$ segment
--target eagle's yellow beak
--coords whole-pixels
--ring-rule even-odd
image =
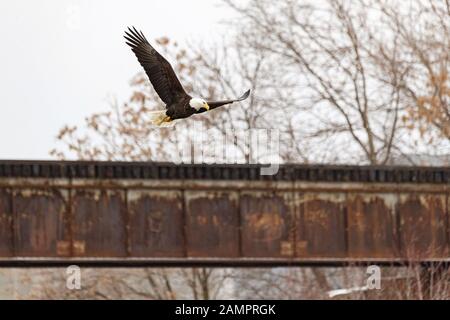
[[[204,107],[208,112],[210,109],[210,108],[208,104],[208,103],[205,102],[203,106],[204,106]]]

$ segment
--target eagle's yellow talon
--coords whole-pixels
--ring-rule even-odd
[[[166,117],[160,118],[160,120],[155,123],[158,125],[160,125],[166,122],[170,122],[173,120],[168,116],[164,116]]]

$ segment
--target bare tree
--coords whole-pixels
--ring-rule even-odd
[[[301,138],[324,143],[333,149],[344,145],[348,153],[340,153],[335,159],[325,155],[326,160],[361,162],[376,164],[386,163],[393,153],[399,154],[415,152],[409,129],[414,129],[399,120],[408,118],[412,95],[419,106],[425,104],[427,83],[414,83],[419,74],[424,80],[440,78],[448,72],[448,38],[441,44],[441,40],[449,31],[448,20],[445,16],[446,1],[435,7],[434,1],[401,3],[397,1],[359,1],[331,0],[319,3],[311,1],[284,1],[280,2],[251,0],[244,3],[232,0],[223,1],[238,13],[242,32],[242,45],[264,54],[276,62],[273,67],[285,69],[285,77],[296,79],[298,94],[289,101],[296,106],[298,117],[291,117],[295,123],[292,127],[303,128]],[[447,123],[436,119],[435,124],[442,129]],[[440,98],[441,108],[448,109],[448,102]],[[419,21],[414,14],[423,11],[427,12]],[[427,72],[423,72],[427,64],[433,64]],[[421,59],[422,66],[416,66],[416,61]],[[438,32],[432,39],[427,35]],[[441,114],[443,110],[434,112]]]
[[[379,7],[391,31],[396,34],[398,47],[401,51],[401,55],[394,57],[385,44],[380,58],[391,64],[403,64],[408,66],[404,73],[405,79],[400,88],[405,95],[410,100],[407,106],[407,114],[403,120],[412,128],[419,130],[421,136],[427,135],[432,138],[431,126],[437,130],[438,137],[450,139],[450,82],[449,78],[450,58],[450,9],[449,2],[445,0],[439,1],[428,0],[410,3],[405,14],[398,14],[393,6],[381,5]]]

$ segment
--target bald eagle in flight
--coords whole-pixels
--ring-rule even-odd
[[[194,98],[187,94],[168,61],[152,47],[145,37],[142,32],[138,32],[134,27],[129,29],[125,33],[126,44],[130,46],[147,75],[155,90],[161,99],[166,105],[166,110],[152,112],[151,117],[151,122],[156,125],[161,126],[167,126],[174,120],[186,118],[196,114],[211,110],[224,105],[239,101],[245,100],[250,94],[250,90],[246,91],[240,98],[230,100],[214,101],[206,101],[201,98]]]

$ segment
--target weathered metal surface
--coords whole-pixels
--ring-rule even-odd
[[[215,191],[203,192],[195,192],[185,191],[186,221],[186,239],[187,255],[190,257],[209,257],[213,251],[215,257],[239,257],[239,226],[238,195],[236,192],[232,193],[214,192]]]
[[[71,211],[72,218],[73,256],[127,256],[126,218],[126,204],[124,199],[125,195],[124,191],[86,190],[78,190],[73,192]]]
[[[344,203],[345,199],[345,195],[332,193],[327,195],[321,194],[306,194],[303,199],[303,204],[301,214],[298,225],[299,225],[297,239],[297,251],[299,256],[336,257],[343,257],[346,253],[346,217]]]
[[[448,213],[446,207],[446,195],[412,194],[408,195],[402,193],[399,197],[397,212],[398,212],[400,222],[399,231],[401,238],[401,245],[402,255],[413,258],[434,258],[448,255]]]
[[[14,255],[13,238],[13,221],[11,203],[12,198],[10,193],[7,189],[5,190],[0,190],[0,256],[4,257],[8,257]]]
[[[184,242],[184,237],[182,192],[166,191],[133,190],[128,192],[128,201],[129,219],[128,232],[130,241],[129,246],[129,255],[137,257],[181,257],[185,255]]]
[[[61,161],[32,161],[0,160],[0,177],[58,178],[105,179],[173,179],[178,180],[195,179],[222,180],[281,181],[344,182],[409,183],[423,183],[450,184],[450,167],[417,167],[395,166],[356,166],[334,165],[280,165],[278,171],[275,175],[261,176],[260,171],[261,165],[220,165],[182,164],[176,165],[168,163],[129,162]]]
[[[283,166],[275,177],[260,177],[257,166],[215,166],[96,162],[50,162],[0,161],[0,265],[38,265],[47,261],[49,265],[77,262],[92,265],[134,266],[141,265],[206,265],[211,266],[252,265],[331,265],[360,262],[400,263],[407,261],[450,261],[449,251],[450,241],[449,215],[450,197],[450,168],[353,167],[333,166]]]
[[[16,256],[58,256],[58,241],[65,241],[65,223],[66,201],[65,190],[54,190],[43,188],[45,189],[25,189],[13,191],[13,208],[14,252]]]
[[[348,251],[350,256],[357,257],[364,257],[369,255],[374,258],[381,257],[393,258],[399,255],[400,251],[397,229],[397,215],[395,209],[395,205],[397,202],[397,195],[388,193],[384,194],[365,194],[358,193],[348,195],[347,202],[348,243]]]
[[[241,230],[242,244],[242,255],[249,257],[288,257],[292,256],[293,239],[291,233],[294,226],[294,216],[286,204],[281,194],[264,192],[247,192],[240,195],[240,212],[242,228]]]

